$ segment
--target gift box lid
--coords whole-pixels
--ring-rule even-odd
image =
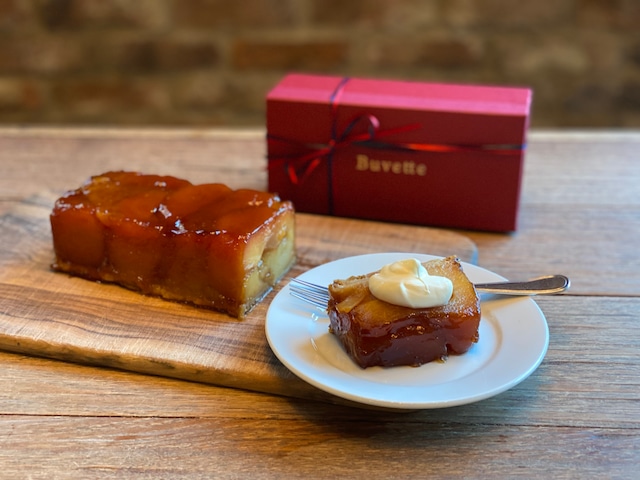
[[[526,116],[530,112],[531,90],[527,88],[513,87],[455,84],[371,79],[299,74],[288,74],[267,94],[267,101],[276,99],[281,101],[331,103],[335,90],[339,83],[345,81],[339,104],[344,105],[359,105],[369,107],[385,107],[392,106],[396,108],[465,113],[489,113],[496,115]]]
[[[370,79],[292,73],[284,77],[267,95],[267,128],[270,134],[283,136],[305,142],[324,142],[331,133],[328,129],[342,130],[349,121],[365,111],[385,120],[380,129],[397,127],[403,125],[420,125],[420,128],[409,129],[402,134],[401,140],[411,142],[430,142],[464,144],[522,144],[527,129],[532,93],[529,88],[517,87],[487,86]],[[334,117],[328,122],[324,119],[315,120],[322,111]]]

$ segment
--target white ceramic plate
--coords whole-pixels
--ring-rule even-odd
[[[371,367],[363,370],[349,358],[335,337],[328,332],[329,320],[324,312],[290,296],[288,284],[276,296],[270,306],[266,318],[266,335],[273,352],[285,366],[302,379],[322,390],[355,402],[380,407],[404,409],[423,409],[449,407],[479,401],[501,393],[521,382],[537,368],[546,354],[549,338],[548,328],[544,315],[533,300],[527,297],[496,297],[481,302],[482,316],[479,331],[479,342],[463,355],[449,357],[444,363],[433,362],[417,367]],[[351,257],[324,264],[302,274],[299,278],[321,285],[327,285],[335,279],[374,271],[391,262],[410,257],[425,261],[436,258],[430,255],[399,253],[384,253]],[[463,263],[464,271],[473,283],[505,280],[501,276],[471,264]]]

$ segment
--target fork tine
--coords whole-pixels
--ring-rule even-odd
[[[327,301],[323,302],[317,299],[307,296],[296,291],[291,290],[290,293],[293,297],[315,306],[322,309],[326,309],[327,307]]]
[[[324,293],[307,290],[298,287],[294,285],[295,286],[290,286],[290,290],[295,293],[306,298],[314,299],[320,301],[324,301],[325,305],[329,298],[328,294]]]
[[[296,278],[292,278],[291,281],[295,286],[299,286],[299,288],[304,289],[318,293],[328,297],[328,289],[319,285],[315,284]]]
[[[326,309],[329,296],[326,288],[298,279],[292,279],[289,284],[290,290],[290,294],[294,297],[318,307]]]

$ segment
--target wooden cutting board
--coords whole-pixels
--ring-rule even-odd
[[[278,288],[268,296],[242,322],[212,311],[141,295],[114,285],[96,283],[50,271],[53,250],[48,216],[54,201],[62,192],[51,187],[56,177],[77,168],[97,173],[103,170],[98,165],[105,155],[112,159],[117,149],[128,152],[146,152],[157,140],[135,144],[128,138],[67,139],[35,136],[27,141],[19,136],[4,141],[20,141],[26,150],[22,159],[2,158],[3,166],[14,182],[6,180],[0,210],[0,349],[68,361],[296,397],[339,401],[298,379],[280,363],[269,348],[264,331],[265,313]],[[468,238],[454,232],[439,229],[297,214],[297,263],[280,285],[290,278],[323,263],[352,255],[390,251],[418,252],[439,255],[457,254],[462,260],[476,263],[476,247]],[[57,161],[62,171],[52,170],[50,174],[34,165]],[[193,148],[188,139],[180,138],[181,149]],[[190,159],[200,158],[195,150]],[[256,165],[264,160],[256,157]],[[49,147],[55,139],[55,149]]]

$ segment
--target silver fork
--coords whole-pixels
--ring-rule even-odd
[[[503,282],[481,283],[475,284],[476,290],[481,292],[504,295],[547,295],[560,293],[567,290],[570,286],[570,282],[569,278],[563,275],[552,275],[521,282]],[[323,287],[297,278],[292,278],[289,284],[291,295],[296,298],[318,307],[326,309],[329,296],[327,287]]]

